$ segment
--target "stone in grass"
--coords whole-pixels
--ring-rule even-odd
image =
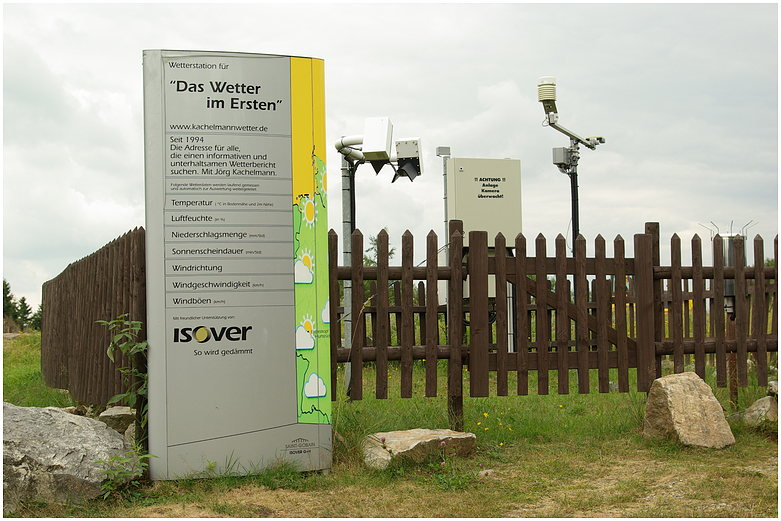
[[[767,395],[773,397],[777,399],[778,391],[778,382],[776,381],[772,381],[767,384],[769,385],[768,386]]]
[[[476,436],[472,433],[461,432],[445,429],[413,429],[401,431],[379,432],[367,436],[363,444],[364,463],[370,468],[382,470],[388,467],[392,460],[403,459],[415,462],[420,462],[437,455],[444,449],[448,455],[467,456],[474,452],[476,445]]]
[[[3,512],[5,516],[14,514],[21,502],[34,499],[52,503],[78,503],[102,494],[101,485],[106,478],[104,462],[118,456],[117,464],[126,469],[129,481],[134,464],[126,459],[130,446],[121,435],[103,423],[93,419],[68,413],[58,408],[19,407],[3,402]]]
[[[777,423],[778,419],[778,406],[777,399],[773,396],[766,396],[756,401],[743,412],[741,416],[743,422],[747,425],[753,427],[757,427],[766,422]]]
[[[710,387],[695,373],[685,372],[656,379],[652,384],[647,399],[643,433],[646,437],[660,439],[671,438],[684,445],[708,448],[722,448],[735,443],[735,439],[726,420],[721,406],[714,396]]]
[[[100,413],[97,419],[110,427],[120,433],[124,433],[127,429],[129,425],[135,421],[135,410],[125,406],[113,406]]]
[[[128,426],[124,433],[124,437],[129,444],[133,445],[135,441],[136,427],[135,422],[131,422]]]

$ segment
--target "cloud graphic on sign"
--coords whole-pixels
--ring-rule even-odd
[[[314,348],[314,339],[311,333],[304,328],[306,327],[300,326],[296,328],[296,350],[310,350]]]
[[[307,381],[304,386],[304,392],[305,396],[309,398],[313,398],[324,397],[326,394],[326,387],[322,378],[319,377],[316,373],[312,373]]]
[[[313,274],[311,269],[301,260],[297,260],[294,265],[295,281],[296,284],[311,284],[313,281]]]
[[[330,310],[329,308],[330,304],[330,300],[326,300],[326,301],[321,313],[321,319],[322,323],[327,324],[331,323],[330,322]]]

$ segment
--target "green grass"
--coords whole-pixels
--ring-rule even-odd
[[[44,407],[48,406],[63,407],[75,405],[67,393],[62,391],[50,388],[43,384],[41,372],[40,332],[33,332],[11,339],[3,339],[3,400],[18,406],[35,407]]]
[[[777,517],[777,499],[777,434],[731,424],[737,440],[736,445],[716,451],[683,447],[672,442],[648,440],[641,435],[645,393],[596,393],[596,370],[591,374],[592,394],[556,394],[557,372],[550,372],[550,395],[537,395],[536,375],[530,373],[530,396],[514,396],[515,378],[510,375],[510,397],[464,398],[465,430],[476,433],[479,449],[469,458],[452,457],[445,452],[421,464],[399,463],[382,472],[363,467],[359,447],[364,436],[373,432],[422,427],[448,428],[445,381],[446,365],[443,361],[438,369],[439,398],[424,398],[424,366],[414,363],[414,399],[401,399],[398,364],[390,364],[389,399],[377,400],[373,396],[375,374],[370,363],[364,373],[364,401],[350,401],[343,395],[343,368],[339,370],[339,397],[334,406],[334,464],[330,474],[300,473],[287,464],[266,469],[253,476],[222,476],[147,484],[138,491],[74,507],[29,503],[19,515],[31,517],[508,517]],[[56,405],[64,395],[47,389],[41,384],[36,335],[5,343],[4,394],[14,393],[21,405]],[[740,407],[745,407],[766,391],[755,385],[740,390]],[[716,389],[716,396],[727,406],[727,389]],[[576,390],[577,374],[569,373],[572,391]],[[491,375],[492,395],[495,391],[495,373]],[[468,374],[465,370],[465,391],[468,395]],[[715,380],[709,367],[708,382]],[[490,468],[490,477],[479,475]],[[614,369],[609,380],[617,381]],[[634,388],[634,372],[629,381]]]

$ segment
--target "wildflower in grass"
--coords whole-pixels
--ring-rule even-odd
[[[444,462],[443,460],[440,464],[440,466],[445,466],[446,464],[445,460]]]
[[[485,431],[489,430],[489,427],[484,427],[484,431]]]
[[[487,412],[484,412],[483,415],[486,419],[489,415]]]
[[[500,447],[504,446],[504,444],[505,443],[501,442],[499,444]]]
[[[444,440],[442,442],[441,440],[440,447],[445,447],[446,443]]]
[[[479,426],[483,423],[480,421],[478,421],[477,424]]]
[[[564,406],[565,405],[561,404],[560,403],[559,408],[563,408]]]

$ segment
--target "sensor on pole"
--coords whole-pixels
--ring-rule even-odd
[[[556,105],[556,79],[551,76],[543,76],[538,79],[538,101],[542,102],[546,117],[543,124],[551,127],[564,134],[570,138],[570,147],[559,147],[553,149],[553,162],[561,172],[569,176],[571,181],[572,221],[573,232],[572,239],[572,247],[574,252],[575,241],[579,233],[579,218],[577,172],[577,167],[580,155],[579,148],[581,144],[592,150],[598,145],[605,143],[604,137],[598,136],[583,138],[558,124],[558,113]]]
[[[555,102],[556,100],[556,82],[555,77],[549,76],[539,77],[538,84],[538,101],[542,102],[546,115],[552,113],[556,114],[557,110]]]

